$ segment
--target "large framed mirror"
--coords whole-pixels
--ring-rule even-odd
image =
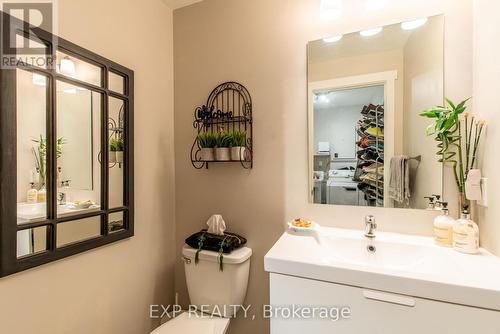
[[[419,116],[420,111],[444,103],[444,17],[440,15],[392,25],[311,41],[308,45],[308,98],[310,187],[312,203],[321,204],[423,209],[428,207],[429,198],[439,199],[442,195],[442,164],[438,162],[434,140],[426,135],[427,120]]]
[[[8,52],[2,47],[2,67],[0,71],[1,97],[0,142],[2,154],[0,162],[1,181],[0,186],[0,275],[4,276],[129,237],[134,235],[133,210],[133,71],[121,65],[38,28],[34,28],[2,12],[2,36],[14,36],[19,46]],[[24,45],[37,45],[40,52],[26,57]],[[15,60],[8,63],[5,59]]]

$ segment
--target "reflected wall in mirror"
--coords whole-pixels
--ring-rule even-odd
[[[99,156],[101,139],[101,94],[57,80],[56,86],[57,98],[57,169],[58,201],[57,212],[59,217],[82,213],[82,211],[96,210],[100,209],[100,167]],[[46,219],[47,199],[47,165],[46,102],[47,78],[43,75],[22,70],[17,70],[17,122],[18,126],[17,145],[17,184],[18,224],[41,221]]]
[[[96,86],[102,86],[102,71],[101,67],[80,59],[76,57],[60,51],[57,51],[56,55],[57,63],[57,72],[62,75]]]
[[[47,216],[46,198],[47,194],[46,179],[47,160],[46,149],[47,128],[46,124],[47,76],[18,69],[16,70],[17,110],[16,120],[17,124],[17,201],[18,205],[17,212],[17,224],[45,220]]]
[[[427,197],[442,195],[442,166],[438,161],[434,139],[425,135],[427,120],[419,116],[420,112],[430,107],[443,104],[444,74],[444,16],[434,16],[413,25],[396,24],[384,27],[375,35],[358,32],[310,42],[308,46],[308,84],[309,152],[311,202],[319,204],[326,204],[425,209],[428,205]]]
[[[124,226],[124,219],[123,212],[115,212],[109,215],[108,224],[108,233],[112,233],[123,230]]]
[[[101,56],[42,30],[32,31],[30,25],[1,12],[2,18],[11,24],[0,26],[3,35],[5,28],[16,28],[17,42],[36,41],[46,46],[46,53],[35,58],[48,66],[31,66],[23,59],[2,69],[0,97],[0,140],[3,155],[0,164],[4,179],[14,182],[3,182],[0,194],[2,206],[0,212],[0,277],[4,276],[130,237],[134,235],[133,208],[133,135],[134,71]],[[10,57],[5,48],[0,50],[1,57]],[[52,51],[57,55],[53,60]]]
[[[101,185],[100,175],[101,165],[99,159],[99,153],[101,149],[101,94],[61,81],[56,81],[57,99],[57,128],[58,152],[57,166],[58,202],[57,211],[58,217],[77,214],[83,212],[96,211],[100,209]]]
[[[44,252],[47,250],[47,232],[49,228],[48,226],[41,226],[39,227],[26,229],[17,231],[17,258],[20,258]]]
[[[100,236],[101,230],[101,216],[96,216],[79,220],[75,220],[58,224],[57,243],[57,247],[64,247],[64,246],[90,239]]]
[[[125,139],[124,125],[125,113],[125,101],[110,96],[108,100],[109,110],[108,130],[109,140],[109,161],[110,165],[109,174],[109,208],[118,208],[124,206],[124,170],[123,166],[126,152],[124,151]]]

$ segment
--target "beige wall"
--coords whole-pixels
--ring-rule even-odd
[[[136,119],[135,126],[136,234],[133,238],[20,273],[0,279],[0,321],[2,332],[13,334],[64,334],[68,333],[97,334],[128,334],[148,333],[157,322],[149,319],[149,304],[154,303],[173,303],[174,217],[173,112],[173,61],[172,12],[159,0],[138,1],[126,0],[60,0],[59,5],[59,33],[62,37],[135,70],[135,103]]]
[[[306,43],[319,38],[441,13],[446,14],[445,41],[446,62],[445,76],[445,95],[456,100],[472,93],[472,55],[470,46],[472,42],[472,0],[412,0],[392,2],[390,7],[378,13],[364,13],[360,8],[361,0],[344,1],[344,14],[335,24],[319,22],[319,0],[252,0],[209,0],[177,10],[174,14],[175,114],[177,260],[185,237],[203,227],[206,219],[213,213],[220,213],[225,217],[230,230],[245,235],[254,251],[252,259],[250,283],[246,302],[254,305],[254,309],[258,314],[262,304],[268,302],[268,276],[263,269],[263,257],[282,232],[286,220],[304,215],[326,225],[361,228],[365,214],[375,214],[381,230],[387,230],[430,235],[432,231],[432,213],[421,211],[395,210],[379,208],[328,206],[308,204],[308,186],[306,76]],[[189,160],[189,151],[196,135],[192,125],[194,108],[205,103],[208,94],[217,84],[227,80],[235,80],[244,84],[252,94],[254,115],[254,168],[249,172],[236,165],[211,165],[208,170],[194,170]],[[258,317],[254,321],[237,319],[231,323],[229,333],[268,333],[268,323]],[[187,302],[182,263],[178,259],[176,269],[176,290],[180,292],[182,302]],[[453,203],[456,197],[451,190],[447,194]],[[447,176],[448,183],[453,181]]]
[[[473,111],[488,122],[488,127],[482,143],[483,149],[479,158],[484,176],[489,178],[488,197],[488,208],[479,207],[479,221],[481,244],[500,256],[500,226],[499,222],[500,210],[498,203],[500,196],[500,190],[498,186],[498,167],[500,163],[500,157],[498,151],[498,144],[500,140],[500,123],[498,98],[500,86],[500,66],[498,62],[500,58],[500,46],[497,42],[500,31],[497,14],[500,10],[500,1],[476,0],[474,4],[474,87]]]
[[[344,57],[327,61],[314,63],[309,63],[308,74],[308,81],[310,82],[326,80],[388,71],[397,71],[397,80],[395,81],[394,122],[395,126],[394,141],[394,154],[397,155],[403,154],[403,124],[404,76],[404,55],[401,49],[390,50],[367,54]],[[391,161],[386,155],[386,161]]]
[[[443,80],[444,58],[437,55],[443,55],[443,29],[444,25],[442,16],[430,18],[427,24],[413,32],[410,36],[404,48],[404,145],[404,152],[411,157],[421,155],[421,161],[414,170],[417,175],[412,179],[416,181],[412,188],[411,208],[426,208],[428,201],[423,197],[442,193],[442,165],[436,156],[437,149],[434,136],[424,136],[427,126],[433,122],[426,118],[419,116],[420,112],[434,106],[443,104],[444,99],[443,94],[444,84]]]

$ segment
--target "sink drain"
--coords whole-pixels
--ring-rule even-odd
[[[375,253],[376,251],[376,247],[372,245],[368,245],[370,246],[367,246],[367,251],[371,253]]]

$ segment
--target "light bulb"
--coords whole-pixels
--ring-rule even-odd
[[[339,41],[343,38],[343,35],[335,35],[337,36],[332,36],[324,38],[323,37],[323,42],[328,43],[333,43]]]
[[[326,103],[325,104],[329,102],[329,100],[327,94],[321,94],[323,95],[319,95],[319,97],[318,101],[322,103]]]
[[[360,35],[366,37],[368,37],[376,35],[382,31],[383,29],[382,27],[378,27],[376,28],[369,29],[361,31],[360,30]]]
[[[75,64],[72,60],[67,57],[65,57],[61,60],[60,65],[60,73],[68,76],[73,77],[76,75]]]
[[[428,20],[428,18],[422,18],[411,21],[404,22],[401,24],[401,28],[404,30],[411,30],[416,29],[424,25]]]

